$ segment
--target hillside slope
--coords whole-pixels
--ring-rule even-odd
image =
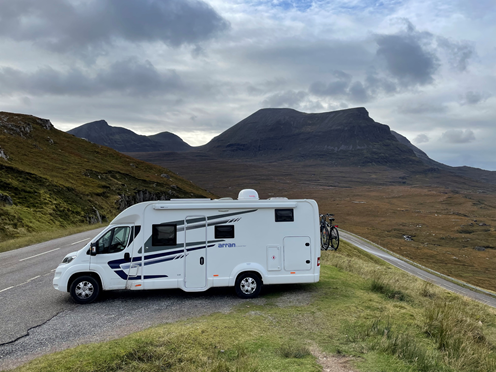
[[[169,132],[164,132],[151,136],[147,136],[139,135],[128,129],[120,127],[115,127],[111,126],[104,120],[100,120],[82,125],[67,132],[77,137],[86,139],[91,142],[109,147],[121,152],[137,152],[160,151],[187,151],[192,148],[178,136]]]
[[[49,120],[43,119],[28,115],[0,112],[0,241],[23,235],[30,232],[84,223],[91,223],[108,220],[128,206],[141,201],[185,197],[208,197],[212,195],[164,168],[134,159],[109,148],[88,142],[56,129]]]

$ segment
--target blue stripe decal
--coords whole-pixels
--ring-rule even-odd
[[[145,259],[144,266],[152,265],[177,259],[181,259],[184,258],[184,250],[178,250],[176,251],[146,256],[143,258]],[[116,274],[124,280],[141,280],[141,277],[130,277],[122,270],[114,270],[117,269],[121,269],[120,265],[124,263],[128,263],[130,262],[123,259],[119,259],[108,262],[109,266],[113,269]],[[144,275],[144,280],[148,279],[165,278],[169,276],[165,275]],[[208,248],[215,246],[215,244],[210,244],[210,245],[191,248],[187,249],[187,252]],[[135,257],[131,262],[137,262],[141,260],[141,257]],[[141,262],[139,262],[137,266],[141,266]],[[175,257],[166,257],[173,255]]]

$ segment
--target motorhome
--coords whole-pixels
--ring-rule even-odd
[[[318,206],[314,200],[289,200],[285,198],[272,198],[260,200],[255,190],[245,189],[240,192],[237,201],[230,198],[214,199],[179,199],[145,202],[133,205],[122,212],[106,228],[79,251],[68,254],[56,269],[53,284],[55,289],[69,293],[77,303],[89,303],[94,301],[102,290],[137,290],[179,288],[188,292],[204,291],[212,287],[233,287],[240,298],[252,298],[258,296],[263,285],[291,283],[312,283],[320,281],[320,243]]]

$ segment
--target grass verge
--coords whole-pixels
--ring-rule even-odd
[[[107,226],[107,224],[85,224],[83,225],[75,226],[67,228],[50,230],[40,232],[32,233],[22,237],[11,239],[1,242],[0,243],[0,252],[4,252],[51,240],[79,233],[96,229]]]
[[[352,368],[362,371],[400,372],[427,371],[496,371],[496,329],[494,309],[445,291],[386,264],[344,242],[338,252],[322,252],[321,282],[309,285],[281,286],[263,295],[263,301],[243,301],[228,314],[214,314],[156,327],[110,342],[90,344],[39,358],[17,369],[24,372],[37,371],[240,371],[322,371],[318,355],[310,352],[315,346],[320,350],[319,355],[343,355],[351,358]],[[287,306],[286,297],[298,300],[296,305]],[[387,294],[391,292],[404,294],[404,300]]]

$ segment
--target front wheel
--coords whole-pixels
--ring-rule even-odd
[[[236,293],[240,298],[245,299],[254,298],[258,296],[261,290],[262,282],[259,276],[254,273],[250,272],[248,273],[244,273],[239,275],[236,280],[235,287]]]
[[[330,232],[330,245],[333,250],[337,250],[339,246],[339,236],[338,229],[334,226],[332,226]]]
[[[70,293],[75,302],[82,304],[87,304],[95,301],[99,294],[100,290],[100,286],[97,280],[90,276],[81,276],[76,278],[71,285]]]

